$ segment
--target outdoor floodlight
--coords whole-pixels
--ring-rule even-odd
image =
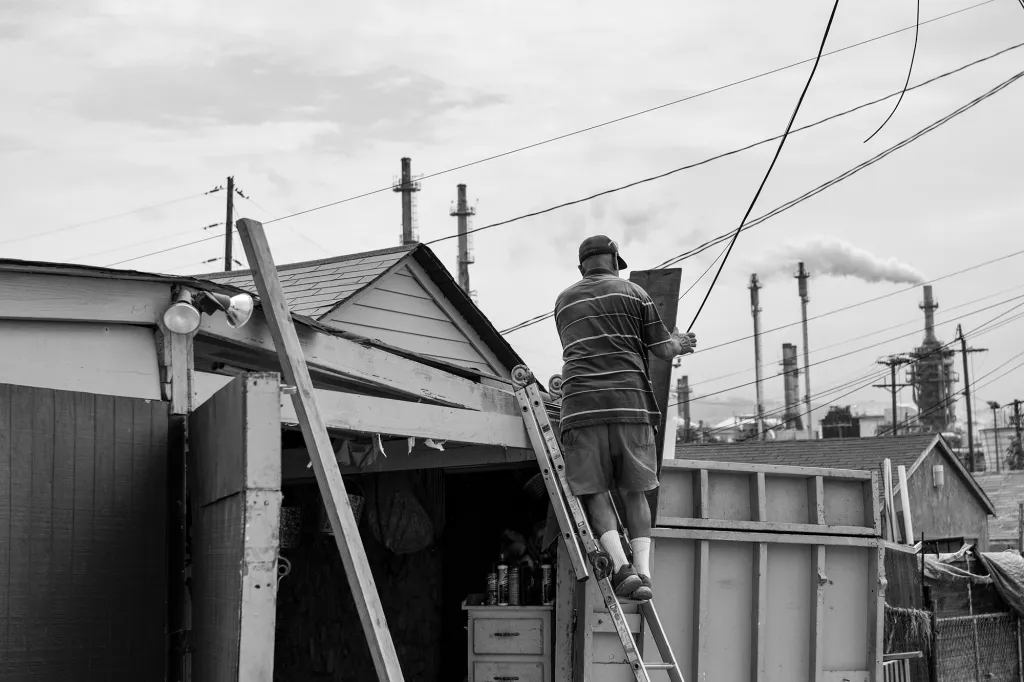
[[[164,325],[173,333],[182,334],[189,334],[195,332],[200,324],[200,312],[192,305],[192,294],[188,289],[180,288],[176,295],[176,300],[165,312],[163,316]]]
[[[183,287],[178,290],[175,302],[164,312],[163,321],[169,331],[179,334],[191,334],[199,328],[202,314],[212,315],[218,311],[224,312],[229,327],[236,328],[244,326],[251,318],[254,308],[254,299],[248,294],[240,294],[233,296],[203,291],[195,292]]]

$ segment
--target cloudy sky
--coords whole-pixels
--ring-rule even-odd
[[[231,175],[254,202],[238,200],[240,215],[266,220],[389,186],[406,155],[417,174],[433,173],[740,80],[815,55],[831,4],[804,0],[713,2],[433,2],[168,2],[0,0],[0,60],[4,65],[0,136],[3,256],[192,274],[217,269],[218,241],[173,248],[215,234],[203,227],[224,220],[223,192],[203,196]],[[763,324],[768,329],[800,319],[796,283],[787,276],[796,255],[840,268],[844,253],[913,279],[915,272],[931,279],[1022,249],[1024,220],[1022,111],[1024,85],[1019,82],[890,157],[742,235],[695,329],[704,348],[750,334],[748,276],[761,272]],[[456,222],[448,214],[457,183],[467,183],[479,227],[671,170],[781,133],[811,68],[806,64],[612,125],[424,181],[416,211],[423,241],[453,234]],[[587,234],[605,233],[619,240],[632,267],[648,268],[738,224],[775,149],[766,145],[594,201],[476,234],[472,281],[482,307],[501,330],[550,309],[558,292],[574,281],[576,245]],[[909,93],[887,127],[864,144],[892,108],[892,99],[791,137],[753,214],[760,215],[877,154],[1024,70],[1024,47]],[[920,289],[811,322],[812,361],[863,349],[813,368],[814,391],[833,399],[828,389],[868,376],[881,354],[910,350],[920,339]],[[277,261],[292,262],[396,245],[400,231],[400,199],[386,191],[267,226]],[[900,90],[906,75],[914,32],[910,30],[824,59],[797,120],[799,126]],[[997,0],[921,27],[913,84],[1024,41],[1024,10],[1016,0]],[[939,338],[950,341],[958,321],[969,331],[1022,301],[973,312],[1023,294],[1021,256],[937,282]],[[750,340],[699,353],[684,364],[697,395],[723,391],[694,406],[696,418],[749,410],[752,380],[753,350]],[[1024,367],[1011,375],[1024,326],[1007,313],[1011,323],[971,342],[989,351],[972,357],[979,401],[1024,398]],[[911,1],[863,0],[841,4],[826,49],[835,49],[914,24],[915,6]],[[909,286],[818,274],[811,282],[811,312],[818,315]],[[545,377],[560,367],[554,324],[548,321],[508,336],[513,345]],[[799,326],[765,335],[764,362],[777,362],[784,342],[800,343]],[[925,20],[972,5],[972,0],[927,0],[920,9]],[[681,263],[684,290],[702,273],[719,249]],[[688,325],[705,293],[709,275],[680,304],[680,327]],[[864,405],[887,398],[881,389],[866,388],[839,401]],[[782,382],[774,365],[767,369],[767,398],[781,398]],[[433,247],[454,272],[455,241]],[[117,218],[106,218],[158,203],[166,206]]]

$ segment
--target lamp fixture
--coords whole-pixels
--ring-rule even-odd
[[[233,296],[204,291],[195,292],[185,287],[179,287],[174,296],[175,300],[163,314],[163,322],[170,332],[180,334],[191,334],[199,328],[202,314],[212,315],[219,311],[224,312],[228,326],[232,328],[243,327],[251,318],[254,308],[254,298],[244,293]]]

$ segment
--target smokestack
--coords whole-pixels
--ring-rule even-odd
[[[413,197],[413,193],[420,191],[420,185],[413,177],[411,173],[411,159],[404,156],[401,160],[401,176],[394,181],[393,191],[402,194],[402,245],[411,245],[416,243],[418,239],[416,232]]]
[[[751,300],[751,311],[753,319],[754,333],[755,367],[756,401],[756,420],[758,432],[758,438],[762,440],[766,439],[764,420],[763,391],[762,382],[761,339],[759,293],[761,287],[756,274],[752,274],[749,287]]]
[[[937,343],[937,339],[934,328],[934,311],[938,308],[938,304],[933,299],[932,285],[923,285],[924,295],[924,300],[919,306],[925,313],[925,334],[924,343],[927,344]]]
[[[782,347],[783,360],[782,361],[784,384],[785,408],[785,419],[786,428],[802,430],[803,428],[799,407],[800,398],[799,393],[799,369],[797,357],[797,346],[785,342]]]
[[[460,286],[466,294],[472,296],[469,277],[469,264],[476,262],[472,251],[471,236],[469,232],[469,217],[475,214],[475,208],[467,206],[466,184],[458,184],[457,189],[457,205],[450,211],[450,215],[457,217],[458,249],[458,281]]]
[[[688,381],[688,376],[684,375],[679,378],[677,382],[677,400],[679,409],[678,413],[683,422],[684,428],[684,443],[688,443],[692,441],[692,436],[690,416],[690,396],[691,392]]]
[[[804,399],[804,416],[808,425],[808,429],[813,430],[810,375],[808,328],[808,319],[807,310],[809,299],[807,281],[811,274],[804,268],[804,262],[799,262],[798,267],[798,272],[796,276],[798,280],[798,290],[801,299],[804,365],[805,392]]]

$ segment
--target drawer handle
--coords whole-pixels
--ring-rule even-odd
[[[497,676],[493,679],[497,682],[512,682],[521,679],[517,676]]]
[[[519,636],[520,633],[516,632],[498,632],[494,633],[494,637],[512,637]],[[519,679],[517,678],[495,678],[498,679]]]

